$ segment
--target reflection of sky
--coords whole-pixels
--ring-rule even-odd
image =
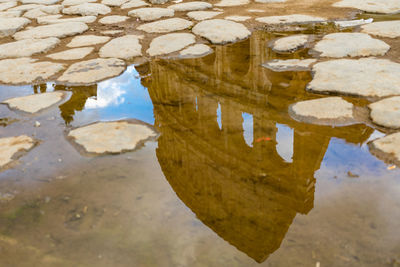
[[[220,129],[222,129],[221,113],[221,106],[218,102],[217,115],[217,121]],[[196,99],[196,105],[197,103],[197,97]]]
[[[246,144],[250,147],[253,147],[253,115],[248,113],[243,112],[242,114],[243,122],[243,128],[244,132],[243,133]]]
[[[293,153],[294,131],[289,127],[285,125],[276,123],[276,125],[278,129],[276,136],[277,145],[276,146],[277,153],[287,162],[292,162]]]

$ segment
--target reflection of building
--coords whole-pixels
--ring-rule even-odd
[[[287,113],[288,106],[297,101],[310,98],[303,88],[310,78],[308,73],[274,73],[259,66],[267,59],[264,36],[254,35],[252,39],[229,47],[217,47],[215,53],[204,58],[178,61],[156,61],[151,63],[151,78],[142,82],[147,86],[154,105],[155,125],[161,133],[157,151],[158,160],[167,179],[179,197],[198,217],[204,223],[227,241],[257,261],[262,262],[279,247],[289,227],[297,213],[307,214],[312,208],[315,188],[314,172],[319,168],[331,137],[342,138],[349,142],[358,143],[365,141],[372,132],[367,126],[359,125],[337,128],[309,125],[293,121]],[[294,130],[292,163],[285,161],[278,153],[276,147],[277,123],[289,126]],[[243,136],[243,112],[253,115],[253,144],[248,146]],[[220,126],[217,112],[220,105]]]

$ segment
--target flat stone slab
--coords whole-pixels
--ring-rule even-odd
[[[299,14],[291,14],[293,15],[272,16],[271,16],[256,18],[256,21],[266,24],[272,25],[287,24],[301,24],[316,23],[320,23],[326,21],[326,19],[324,18],[307,15]]]
[[[68,22],[66,23],[60,23],[48,25],[39,26],[26,30],[15,33],[13,37],[17,40],[28,39],[37,39],[51,37],[63,38],[64,37],[76,35],[84,32],[88,30],[88,26],[84,23],[80,22]]]
[[[0,11],[3,11],[16,6],[17,4],[17,2],[15,1],[12,1],[8,2],[0,3]]]
[[[195,37],[193,34],[185,33],[171,33],[164,35],[160,36],[153,39],[148,50],[146,52],[151,56],[155,56],[160,55],[167,54],[178,51],[190,45],[195,43]]]
[[[125,21],[130,18],[126,16],[112,15],[114,16],[109,16],[103,17],[103,18],[99,20],[99,23],[107,25],[108,24],[113,24],[120,23]]]
[[[26,5],[22,5],[11,8],[6,11],[20,11],[24,12],[32,9],[36,9],[39,8],[44,7],[44,5],[34,4],[24,4]]]
[[[250,1],[248,0],[222,0],[214,6],[223,7],[238,6],[242,5],[246,5],[250,3]]]
[[[218,15],[223,13],[224,12],[212,11],[192,11],[185,14],[190,18],[198,21],[207,20],[205,19],[210,19]]]
[[[169,19],[161,20],[144,24],[136,28],[139,30],[144,31],[148,33],[163,33],[177,31],[189,28],[193,25],[193,22],[180,18],[171,18]]]
[[[128,12],[128,15],[132,17],[136,17],[143,21],[149,21],[156,20],[163,17],[170,17],[174,16],[174,11],[173,9],[163,8],[139,8]]]
[[[244,39],[250,36],[250,31],[242,24],[235,22],[227,20],[221,19],[214,19],[202,21],[193,27],[192,32],[198,35],[207,39],[215,44],[221,44],[233,42]]]
[[[65,68],[63,64],[48,62],[36,62],[37,60],[29,58],[19,58],[15,59],[8,59],[0,60],[0,83],[11,84],[29,84],[35,82],[43,82],[50,77],[56,74]]]
[[[85,3],[79,5],[67,7],[62,10],[62,13],[71,15],[76,14],[74,15],[89,16],[94,16],[103,15],[107,14],[111,12],[111,8],[105,5],[97,3]]]
[[[194,2],[190,2],[180,3],[168,6],[168,8],[172,9],[175,11],[188,11],[203,10],[207,9],[212,8],[212,4],[211,4],[207,2],[197,1],[192,1]]]
[[[303,122],[320,125],[346,125],[351,124],[355,122],[353,114],[353,104],[348,102],[344,100],[340,97],[327,97],[312,100],[302,101],[294,104],[289,107],[289,112],[290,116],[296,120]]]
[[[309,35],[301,34],[297,35],[294,35],[277,39],[272,44],[272,49],[277,52],[291,52],[296,50],[306,45],[309,39]]]
[[[190,46],[185,49],[181,51],[180,50],[180,55],[184,57],[198,57],[206,55],[212,53],[213,51],[209,46],[202,44],[196,44],[191,46]]]
[[[105,5],[114,7],[118,7],[122,5],[128,1],[129,0],[102,0],[101,3]]]
[[[109,41],[111,38],[107,36],[86,35],[85,35],[80,35],[82,36],[77,36],[72,39],[67,45],[67,47],[75,47],[90,46],[104,43]]]
[[[106,31],[101,31],[100,33],[104,35],[111,35],[111,36],[120,34],[124,32],[123,30],[108,30]]]
[[[97,0],[64,0],[62,3],[63,6],[67,6],[78,5],[86,3],[97,2]]]
[[[141,0],[133,0],[129,1],[125,3],[121,6],[121,9],[127,9],[141,7],[145,6],[149,6],[150,5],[146,2]]]
[[[74,22],[91,23],[95,22],[97,18],[96,16],[84,16],[68,18],[60,18],[63,16],[57,15],[52,15],[54,16],[49,16],[41,17],[37,18],[38,23],[41,24],[52,24],[61,23]]]
[[[7,11],[3,12],[0,12],[0,18],[14,18],[19,17],[21,16],[23,12],[21,11]]]
[[[354,27],[371,23],[373,22],[373,19],[371,18],[369,19],[365,19],[353,20],[339,21],[335,21],[334,24],[339,27],[341,28],[345,28]]]
[[[286,60],[275,60],[269,61],[261,65],[264,67],[277,72],[294,71],[306,71],[310,70],[310,66],[318,60],[315,59],[290,59]]]
[[[369,107],[371,111],[370,116],[373,122],[377,124],[388,128],[399,129],[400,127],[400,96],[395,96],[397,97],[392,97],[384,99],[374,103],[370,104]]]
[[[247,21],[248,20],[252,18],[251,16],[228,16],[226,17],[225,18],[225,19],[234,21],[239,22]]]
[[[386,136],[382,138],[377,139],[369,143],[370,150],[372,154],[373,154],[382,160],[388,163],[394,163],[398,166],[400,166],[400,132],[396,132],[398,133],[391,134]]]
[[[380,56],[385,55],[390,48],[388,44],[380,40],[373,38],[367,34],[363,33],[333,33],[324,36],[323,39],[316,44],[312,51],[318,53],[322,57],[332,57],[336,58],[345,57],[355,57],[376,56]]]
[[[32,4],[49,5],[53,5],[59,2],[61,0],[20,0],[22,4]]]
[[[51,92],[31,95],[19,97],[8,99],[2,102],[3,104],[7,104],[10,109],[14,109],[28,113],[35,113],[52,106],[58,103],[63,100],[67,96],[66,92],[56,91],[55,92]]]
[[[388,21],[376,22],[366,25],[361,26],[362,31],[361,29],[362,32],[381,37],[393,38],[397,38],[400,37],[400,20],[396,20],[392,21]]]
[[[0,138],[0,169],[4,169],[8,164],[20,157],[34,147],[37,143],[37,141],[30,137],[25,135],[20,135],[22,136],[6,137]]]
[[[75,85],[87,84],[91,84],[113,77],[117,76],[125,70],[126,66],[124,61],[119,59],[113,58],[97,58],[99,59],[94,59],[80,62],[72,64],[57,80],[58,82],[70,84]]]
[[[57,38],[51,37],[50,38],[40,39],[26,39],[18,41],[2,44],[0,46],[0,59],[8,58],[27,57],[35,54],[42,53],[46,52],[52,49],[61,41]]]
[[[316,92],[333,93],[369,97],[382,97],[396,95],[400,95],[400,64],[385,59],[365,58],[360,59],[342,59],[332,60],[315,64],[312,70],[314,74],[313,80],[308,84],[307,89]]]
[[[26,18],[21,18],[17,17],[19,18],[0,18],[0,38],[12,35],[16,32],[21,29],[32,21]]]
[[[111,57],[116,58],[120,58],[128,60],[138,56],[142,55],[141,51],[142,47],[138,40],[142,38],[142,36],[132,35],[128,35],[113,39],[102,47],[99,52],[100,57],[107,58]]]
[[[368,12],[375,13],[382,13],[386,14],[399,13],[400,11],[400,1],[396,0],[367,0],[369,1],[363,0],[342,0],[333,4],[334,7],[346,7],[353,8]]]
[[[73,139],[72,140],[77,144],[84,148],[85,152],[98,154],[111,153],[119,153],[134,150],[147,141],[157,136],[156,132],[146,125],[138,123],[126,121],[117,121],[115,122],[100,122],[96,123],[72,130],[68,133],[68,137]]]
[[[92,47],[84,47],[80,48],[76,48],[67,50],[60,52],[47,55],[47,57],[56,60],[76,60],[81,59],[87,56],[91,53],[93,52],[94,48]]]

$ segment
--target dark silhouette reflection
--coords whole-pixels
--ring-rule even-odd
[[[275,73],[259,66],[271,56],[265,46],[265,35],[256,34],[249,40],[232,46],[216,47],[215,53],[204,58],[174,61],[161,60],[150,63],[151,76],[141,81],[147,87],[154,105],[155,125],[161,134],[158,144],[157,157],[166,178],[179,197],[197,216],[200,220],[224,239],[251,257],[258,262],[264,262],[269,255],[279,248],[284,237],[297,213],[306,214],[313,208],[315,185],[314,172],[319,169],[331,137],[337,137],[356,144],[366,141],[373,130],[365,125],[356,125],[338,128],[305,124],[295,121],[289,117],[287,111],[289,104],[314,97],[304,90],[305,86],[310,80],[310,74],[305,72]],[[285,125],[293,129],[293,152],[291,162],[283,158],[277,151],[277,135],[278,125]],[[243,113],[252,114],[252,143],[246,142],[244,135]]]

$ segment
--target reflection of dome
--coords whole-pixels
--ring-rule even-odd
[[[244,65],[249,70],[236,74],[232,66],[238,66],[235,57],[228,56],[236,49],[235,45],[228,47],[216,47],[216,53],[201,59],[174,61],[157,61],[150,63],[152,77],[145,82],[154,105],[155,125],[161,134],[158,145],[157,156],[166,178],[179,197],[197,216],[200,220],[224,239],[257,261],[262,262],[279,247],[297,213],[307,214],[313,207],[315,184],[314,172],[319,168],[331,137],[335,136],[354,143],[360,143],[367,139],[372,130],[364,125],[357,125],[339,128],[334,128],[302,124],[291,119],[286,112],[289,105],[295,102],[309,97],[303,88],[310,78],[308,73],[290,73],[276,74],[260,67],[260,63],[266,59],[265,50],[265,43],[258,35],[254,35],[246,45],[238,44],[239,49],[247,49],[251,51],[240,51],[242,60],[249,57],[250,62]],[[291,163],[287,162],[277,153],[276,144],[277,123],[285,125],[293,129],[293,155]],[[243,135],[243,112],[253,115],[253,147],[246,144]],[[290,84],[283,93],[279,90],[278,83]],[[217,108],[221,107],[221,129],[218,123]]]

